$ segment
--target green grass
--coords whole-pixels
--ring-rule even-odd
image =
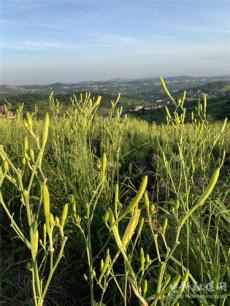
[[[230,124],[208,123],[205,104],[200,105],[189,124],[183,119],[184,107],[181,99],[177,112],[170,110],[165,125],[155,125],[139,119],[122,116],[117,101],[113,101],[108,116],[102,117],[99,111],[101,100],[88,95],[72,99],[72,105],[64,111],[60,111],[61,106],[51,96],[49,135],[44,147],[42,145],[45,131],[44,122],[34,113],[32,117],[32,131],[29,126],[30,118],[13,120],[4,119],[0,121],[0,142],[5,150],[1,154],[1,194],[16,224],[24,234],[29,243],[33,244],[37,229],[41,242],[37,244],[38,251],[34,253],[19,239],[11,220],[11,228],[3,204],[0,210],[0,281],[0,299],[3,305],[69,306],[92,305],[169,305],[215,305],[228,306],[230,302],[230,239],[229,180],[230,160]],[[43,213],[44,197],[44,186],[48,187],[51,213],[54,217],[54,222]],[[67,238],[63,256],[57,268],[52,264],[60,253],[63,237]],[[47,290],[40,301],[37,296],[43,289],[50,272],[54,273]],[[62,227],[61,222],[64,208],[68,203],[68,215]],[[52,235],[43,234],[44,225],[53,227]],[[30,197],[27,204],[24,191],[30,189]],[[28,220],[28,210],[34,222]],[[56,251],[51,252],[51,243]],[[45,236],[48,241],[44,247]],[[28,144],[24,139],[27,134]],[[35,277],[38,269],[39,278]],[[36,164],[37,157],[41,162]]]

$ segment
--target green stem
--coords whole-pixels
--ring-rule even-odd
[[[64,237],[64,241],[63,239],[60,251],[58,255],[58,257],[54,265],[52,270],[49,273],[49,275],[45,286],[42,294],[42,298],[44,301],[45,295],[46,297],[47,291],[49,286],[55,271],[56,271],[58,265],[62,257],[64,252],[64,248],[67,241],[67,237]]]

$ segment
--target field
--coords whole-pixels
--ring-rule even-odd
[[[229,206],[230,142],[230,126],[226,121],[208,123],[206,109],[206,97],[197,107],[187,121],[185,96],[174,102],[163,81],[165,92],[177,106],[175,111],[165,109],[166,124],[158,125],[123,115],[117,101],[113,101],[107,116],[102,116],[99,111],[102,102],[100,97],[91,97],[88,93],[72,100],[72,105],[64,109],[51,95],[49,113],[41,120],[35,111],[24,116],[18,111],[16,120],[0,119],[0,156],[1,160],[0,177],[0,304],[10,306],[65,306],[102,305],[201,306],[230,306],[230,210]]]

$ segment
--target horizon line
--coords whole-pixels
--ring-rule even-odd
[[[160,76],[155,76],[137,77],[131,78],[133,77],[126,77],[128,78],[117,77],[106,79],[95,80],[91,79],[82,81],[73,81],[65,82],[57,81],[53,81],[45,83],[36,83],[38,82],[28,84],[28,83],[19,84],[1,83],[0,81],[0,86],[12,86],[16,87],[31,86],[48,86],[56,84],[68,85],[72,85],[84,83],[91,83],[89,82],[95,83],[99,83],[117,81],[131,81],[140,80],[161,79],[162,75],[158,75]],[[180,74],[176,75],[172,75],[162,76],[165,78],[163,79],[178,78],[182,78],[180,77],[189,78],[230,78],[230,72],[229,74],[225,74],[221,75],[222,74],[212,75],[204,75],[184,74],[186,75]]]

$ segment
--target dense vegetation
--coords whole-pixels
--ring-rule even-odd
[[[45,113],[49,111],[49,99],[47,98],[47,94],[31,94],[25,93],[27,94],[9,95],[0,95],[0,105],[7,105],[8,109],[14,111],[18,108],[19,105],[23,106],[24,113],[29,112],[37,112],[37,115],[40,117],[44,116]],[[122,96],[119,100],[119,105],[122,105],[125,110],[131,107],[135,107],[135,105],[146,104],[143,99],[135,98],[131,98],[126,96]],[[117,98],[117,94],[116,97],[110,94],[103,94],[101,95],[100,91],[95,93],[91,92],[91,96],[103,96],[103,102],[100,108],[100,113],[107,112],[108,108],[110,108],[111,100]],[[63,111],[67,109],[72,104],[72,100],[73,94],[54,94],[57,102],[59,99]],[[76,92],[75,95],[78,100],[81,94],[87,94],[87,92]],[[52,91],[49,92],[52,94]]]
[[[69,306],[88,305],[182,305],[229,305],[230,258],[229,161],[229,145],[230,127],[227,123],[208,123],[206,111],[206,97],[186,120],[185,96],[175,101],[162,83],[176,108],[165,110],[167,125],[156,125],[122,115],[117,101],[112,102],[109,113],[103,117],[98,113],[100,98],[93,98],[89,95],[73,98],[72,103],[65,110],[51,95],[48,114],[43,121],[37,117],[37,112],[31,113],[23,119],[19,111],[16,120],[0,119],[0,150],[1,164],[0,177],[0,238],[0,300],[3,305]]]

